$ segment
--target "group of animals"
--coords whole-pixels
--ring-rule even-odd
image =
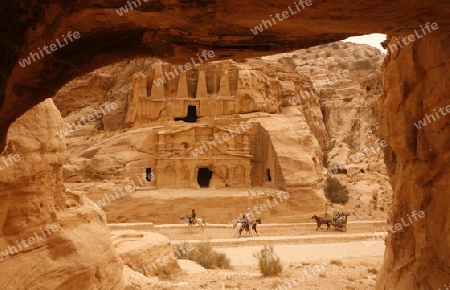
[[[245,217],[240,221],[232,223],[232,228],[237,230],[235,236],[241,236],[242,231],[247,231],[249,236],[251,236],[251,229],[258,235],[257,228],[257,224],[262,224],[261,218],[251,218],[249,214],[245,214]],[[327,224],[327,230],[331,228],[331,225],[333,225],[338,229],[345,231],[346,229],[346,222],[344,221],[345,215],[338,214],[334,219],[334,223],[330,220],[314,215],[310,218],[315,220],[317,224],[316,232],[319,228],[321,229],[322,224]],[[182,214],[181,219],[184,219],[188,226],[189,230],[191,229],[193,225],[197,224],[203,232],[206,225],[204,219],[200,218],[192,218],[186,214]]]
[[[244,221],[238,221],[234,223],[232,223],[232,228],[237,230],[236,231],[236,235],[234,236],[241,236],[242,231],[247,231],[249,236],[251,236],[251,230],[253,230],[257,235],[258,236],[257,228],[257,224],[261,224],[262,223],[261,218],[256,218],[258,219],[251,218],[249,214],[245,214],[245,219],[242,220]],[[204,219],[200,218],[194,218],[192,221],[192,218],[186,214],[183,214],[179,219],[183,219],[187,224],[190,231],[193,225],[198,225],[203,232],[206,225]]]

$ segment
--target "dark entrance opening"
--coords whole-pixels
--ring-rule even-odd
[[[151,168],[146,168],[146,181],[150,182],[152,179],[152,175],[151,177],[152,172]]]
[[[214,173],[207,168],[200,168],[199,167],[198,172],[197,180],[200,187],[209,187],[209,184],[212,177],[212,173]]]
[[[196,114],[196,106],[194,106],[188,105],[188,113],[186,117],[182,118],[174,118],[175,121],[181,121],[179,120],[186,122],[192,123],[196,123],[198,118]]]
[[[271,177],[270,169],[266,169],[267,175],[267,181],[271,182],[272,178]]]

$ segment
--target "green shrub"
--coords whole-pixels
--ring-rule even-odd
[[[280,259],[274,255],[273,250],[273,246],[264,246],[264,248],[260,250],[260,251],[253,255],[258,261],[258,267],[262,275],[266,277],[267,276],[273,276],[277,275],[282,272],[282,266],[280,262]]]
[[[371,68],[371,64],[370,60],[366,59],[363,60],[357,61],[356,60],[353,64],[355,70],[367,70]]]
[[[231,268],[229,260],[224,253],[219,253],[213,250],[211,244],[208,242],[203,242],[194,246],[192,250],[187,253],[187,259],[194,261],[198,264],[207,269],[218,269],[216,268],[226,269]]]
[[[344,204],[348,202],[349,198],[349,194],[347,188],[342,185],[338,179],[332,177],[328,177],[327,179],[325,191],[326,197],[332,201],[334,203]]]

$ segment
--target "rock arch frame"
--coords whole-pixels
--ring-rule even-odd
[[[251,57],[303,48],[342,39],[351,36],[375,32],[407,36],[427,22],[437,22],[440,28],[423,39],[418,40],[393,53],[386,59],[383,74],[384,98],[380,101],[381,111],[380,132],[390,145],[386,152],[386,160],[393,183],[394,195],[394,209],[390,222],[394,223],[414,210],[423,209],[428,216],[422,224],[414,224],[388,238],[384,266],[378,278],[377,289],[436,289],[449,282],[450,276],[450,252],[447,247],[450,242],[450,213],[447,209],[450,202],[450,197],[443,195],[449,190],[450,155],[447,144],[450,137],[448,121],[434,122],[416,130],[413,123],[439,108],[450,105],[445,87],[449,84],[450,4],[438,0],[424,1],[401,0],[387,3],[383,1],[314,1],[312,6],[255,35],[250,30],[274,13],[281,13],[291,5],[292,1],[279,1],[275,4],[258,1],[237,2],[213,0],[185,1],[181,0],[144,2],[136,9],[121,16],[115,11],[128,2],[119,0],[95,0],[88,3],[78,0],[66,3],[51,1],[47,4],[38,3],[28,4],[18,0],[0,4],[0,22],[5,31],[2,39],[0,64],[2,71],[0,78],[0,147],[4,148],[8,126],[30,108],[56,93],[59,88],[73,78],[118,61],[143,56],[151,56],[175,63],[184,64],[203,49],[214,50],[218,59]],[[80,38],[58,49],[25,67],[19,66],[18,61],[59,39],[70,31],[80,33]]]

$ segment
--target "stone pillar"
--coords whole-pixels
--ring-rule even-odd
[[[235,166],[228,166],[228,178],[229,186],[233,187],[234,185],[235,187],[234,180],[234,170]]]
[[[242,140],[243,138],[242,145],[242,152],[246,154],[250,154],[250,150],[249,145],[250,147],[249,139],[249,135],[247,134],[242,134]]]
[[[189,167],[190,173],[190,186],[194,188],[198,187],[197,184],[196,174],[197,172],[196,167]]]
[[[229,97],[230,95],[230,90],[229,81],[228,70],[224,70],[224,74],[221,79],[220,82],[219,97]]]
[[[197,88],[196,94],[196,98],[208,98],[208,95],[206,81],[205,71],[203,69],[198,71],[199,74]]]
[[[139,72],[134,74],[132,78],[132,93],[128,95],[127,104],[126,116],[124,121],[125,125],[131,125],[135,123],[139,117],[139,112],[142,111],[141,104],[145,102],[142,98],[147,98],[147,78],[144,74]]]
[[[186,73],[181,73],[179,79],[178,87],[177,89],[177,93],[176,97],[179,98],[188,98],[188,87],[187,82]]]
[[[164,172],[164,168],[155,166],[154,169],[155,178],[154,182],[155,188],[156,189],[161,187],[163,183],[162,184],[162,180]]]
[[[244,166],[245,170],[245,179],[244,184],[245,182],[244,186],[248,187],[251,186],[251,174],[252,166]]]
[[[181,166],[175,166],[175,171],[176,175],[172,177],[171,176],[172,180],[175,179],[175,186],[176,188],[180,188],[181,186],[181,182],[180,184],[181,178]]]
[[[163,78],[162,68],[161,63],[157,62],[155,65],[155,72],[152,86],[151,91],[151,98],[163,99],[165,97],[164,88],[164,83],[162,82]]]

